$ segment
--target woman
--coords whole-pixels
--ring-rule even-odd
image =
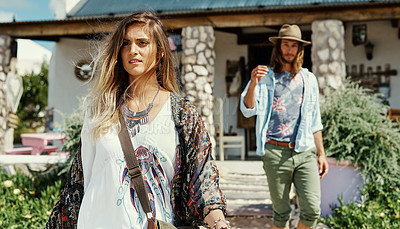
[[[143,211],[134,189],[130,187],[125,158],[120,145],[118,134],[121,128],[127,128],[141,168],[153,213],[156,218],[178,226],[189,225],[197,226],[206,223],[211,228],[229,228],[229,223],[224,219],[225,201],[218,183],[218,171],[211,155],[211,144],[202,120],[192,104],[180,97],[175,75],[172,56],[164,28],[160,20],[153,13],[144,12],[131,15],[120,22],[116,30],[108,39],[95,64],[95,84],[86,100],[88,107],[81,135],[81,149],[74,161],[67,184],[46,226],[48,228],[68,227],[89,228],[147,228],[146,216]],[[119,121],[120,114],[125,118],[126,126],[120,126]]]

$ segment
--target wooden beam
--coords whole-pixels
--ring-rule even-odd
[[[400,6],[392,6],[394,7],[374,8],[367,8],[325,10],[317,10],[289,12],[272,12],[256,13],[252,12],[233,14],[204,15],[202,16],[184,15],[161,17],[164,24],[168,30],[178,30],[188,26],[195,26],[208,25],[217,28],[249,27],[258,26],[279,26],[285,23],[289,23],[303,25],[311,24],[314,20],[336,19],[346,22],[353,21],[388,20],[395,20],[400,19]],[[91,19],[71,19],[56,21],[30,22],[4,23],[0,23],[0,34],[3,34],[18,38],[50,38],[55,39],[58,37],[84,37],[90,34],[100,34],[109,33],[115,28],[115,24],[121,18],[113,17],[114,18]]]
[[[60,22],[49,22],[27,23],[13,24],[9,23],[5,24],[0,24],[0,30],[2,34],[10,35],[11,36],[20,38],[29,37],[52,36],[50,37],[63,36],[72,36],[88,34],[95,34],[108,33],[115,28],[115,23],[111,22],[107,22],[103,23],[99,21],[66,21],[68,20]]]
[[[285,23],[304,25],[309,24],[316,20],[337,19],[345,22],[352,21],[390,20],[395,19],[400,19],[400,7],[393,7],[389,8],[359,9],[335,10],[324,11],[322,10],[315,12],[283,12],[256,14],[218,15],[208,17],[214,27],[218,28],[229,27],[241,27],[264,26],[272,26],[281,25]]]
[[[276,33],[260,33],[242,34],[238,34],[237,37],[237,44],[240,45],[258,44],[259,45],[271,45],[272,47],[272,43],[268,40],[269,37],[278,35],[278,32],[274,32]],[[311,41],[311,31],[302,31],[302,39]]]

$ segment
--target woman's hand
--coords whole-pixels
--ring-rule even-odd
[[[217,210],[212,210],[204,219],[207,223],[210,229],[228,229],[230,228],[229,221],[226,221],[223,212],[219,209],[215,209]]]

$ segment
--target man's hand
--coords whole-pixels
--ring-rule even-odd
[[[254,107],[256,103],[255,92],[255,88],[258,83],[268,72],[268,67],[264,65],[258,65],[257,67],[252,70],[251,75],[250,85],[249,86],[246,94],[244,98],[244,103],[247,108],[254,108]]]
[[[320,179],[321,179],[325,176],[326,176],[328,172],[328,168],[329,166],[325,155],[318,155],[317,160],[319,167],[319,171]]]
[[[268,66],[264,65],[258,65],[257,67],[252,70],[251,75],[251,84],[255,85],[253,86],[257,85],[260,80],[267,74],[269,70],[268,71]]]

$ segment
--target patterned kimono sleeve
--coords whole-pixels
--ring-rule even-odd
[[[219,174],[214,160],[212,157],[212,148],[209,136],[205,128],[203,120],[196,110],[194,106],[187,101],[179,103],[182,107],[180,121],[182,122],[178,131],[180,136],[180,149],[177,158],[177,166],[179,171],[176,171],[176,178],[174,186],[174,197],[180,197],[178,202],[174,203],[176,216],[181,225],[203,225],[205,217],[213,210],[220,209],[225,213],[225,198],[219,187]]]
[[[68,178],[63,191],[60,196],[58,201],[55,206],[49,218],[45,227],[47,229],[52,229],[77,228],[77,223],[79,212],[80,206],[83,198],[84,190],[84,182],[83,175],[81,153],[80,148],[78,152],[75,156],[69,173]]]
[[[192,150],[195,151],[188,154],[193,155],[191,159],[190,167],[191,177],[189,184],[190,189],[189,192],[190,198],[199,214],[203,220],[212,210],[219,209],[225,213],[225,198],[219,187],[219,172],[216,166],[216,164],[212,156],[212,145],[208,134],[206,130],[202,119],[200,115],[198,115],[191,133],[191,139],[195,140],[192,144]]]

